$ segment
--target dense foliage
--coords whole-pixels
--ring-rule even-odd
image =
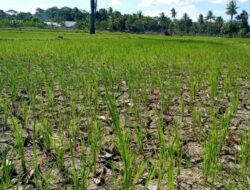
[[[210,35],[217,36],[221,35],[232,36],[248,36],[250,31],[249,29],[248,14],[245,10],[238,14],[236,1],[230,1],[227,6],[225,11],[230,16],[230,20],[226,21],[220,16],[215,16],[211,10],[205,15],[200,14],[196,22],[192,20],[186,12],[180,19],[176,19],[179,10],[171,9],[171,18],[165,15],[165,13],[160,13],[157,17],[144,16],[141,10],[133,14],[123,14],[119,11],[115,11],[111,8],[105,9],[102,8],[96,11],[95,15],[96,21],[96,29],[101,30],[115,31],[137,33],[153,32],[160,33],[164,33],[167,35]],[[0,10],[0,27],[12,26],[10,27],[29,26],[43,27],[45,26],[42,21],[47,22],[53,22],[62,23],[65,21],[76,21],[77,23],[76,28],[81,29],[89,29],[90,12],[76,8],[63,7],[61,8],[56,7],[52,7],[45,10],[37,8],[35,14],[19,12],[12,10],[5,12]]]

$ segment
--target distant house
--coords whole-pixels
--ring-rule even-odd
[[[68,28],[75,28],[77,23],[78,22],[72,21],[65,21],[64,24],[65,27]]]
[[[62,27],[62,25],[56,22],[44,22],[47,26],[58,27]]]

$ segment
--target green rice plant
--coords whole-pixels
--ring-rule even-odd
[[[4,106],[3,104],[4,108],[4,112],[3,116],[4,124],[3,130],[7,128],[9,116],[10,116],[10,112],[9,105],[10,103],[8,98],[5,98],[4,101]]]
[[[171,148],[173,147],[171,147],[168,153],[169,155],[168,154],[168,159],[166,160],[167,162],[167,178],[166,182],[167,182],[168,189],[173,190],[175,189],[175,182],[174,184],[175,178],[175,171],[174,173],[175,168],[174,153],[173,149]]]
[[[91,126],[89,134],[89,143],[91,148],[92,160],[93,171],[96,171],[96,168],[97,156],[101,147],[102,138],[102,133],[100,123],[97,118],[96,115],[94,119],[94,120]]]
[[[233,94],[230,98],[230,114],[235,114],[237,112],[239,104],[239,98],[240,88],[238,83],[237,86],[233,93]]]
[[[201,138],[203,134],[202,123],[202,116],[200,112],[195,108],[193,108],[192,113],[192,123],[194,128],[198,128],[199,134],[197,136],[197,140],[200,141],[201,141]]]
[[[43,173],[39,173],[40,177],[42,178],[42,182],[40,188],[44,190],[49,190],[50,188],[51,173],[50,172],[46,173],[45,172]]]
[[[220,145],[219,134],[218,128],[215,122],[216,121],[213,121],[210,132],[208,138],[205,143],[203,151],[203,171],[205,179],[205,182],[210,176],[212,179],[211,183],[212,187],[213,187],[216,177],[218,174],[218,158]]]
[[[53,130],[51,125],[47,120],[46,118],[42,118],[40,123],[37,122],[37,125],[36,123],[39,133],[41,136],[45,150],[49,152],[51,152],[52,145],[53,139],[52,141],[53,135]]]
[[[233,83],[233,78],[232,74],[233,74],[232,72],[233,70],[230,66],[227,71],[228,72],[224,74],[226,75],[224,78],[223,85],[223,89],[227,96],[229,94],[231,87]]]
[[[89,152],[88,152],[84,141],[82,137],[80,141],[81,148],[80,163],[79,180],[79,188],[82,189],[87,189],[89,177],[92,172],[92,167],[93,165],[90,157],[89,156]]]
[[[210,93],[212,104],[214,104],[217,99],[218,91],[218,80],[217,82],[218,75],[217,71],[211,71],[209,77],[210,89]]]
[[[15,137],[15,141],[17,142],[15,142],[17,149],[18,147],[18,152],[21,160],[21,164],[24,171],[26,171],[26,164],[25,157],[24,152],[25,154],[24,147],[24,140],[25,140],[23,136],[23,133],[21,125],[19,124],[16,118],[12,117],[11,120],[11,128]]]
[[[65,138],[64,133],[60,132],[59,135],[58,139],[53,139],[52,144],[52,146],[55,152],[56,157],[56,161],[59,168],[63,171],[65,170],[64,159],[65,151],[64,144],[64,140]]]
[[[13,68],[14,73],[9,73],[10,75],[9,81],[10,85],[9,83],[11,90],[11,98],[12,102],[16,102],[15,101],[18,95],[18,89],[16,81],[18,80],[17,75],[18,71],[14,69]]]
[[[37,151],[36,138],[34,134],[33,137],[33,166],[34,174],[35,184],[38,189],[39,185],[41,188],[41,186],[38,181],[38,179],[40,175],[40,171],[38,161],[37,155]]]
[[[240,175],[242,179],[244,187],[247,189],[250,185],[250,177],[249,179],[250,173],[250,130],[244,134],[241,138],[241,143],[239,153],[240,167]]]
[[[28,126],[29,122],[29,117],[28,112],[29,114],[28,110],[28,107],[26,103],[24,102],[22,102],[21,105],[22,112],[24,120],[23,125],[24,126]]]
[[[173,146],[175,158],[177,167],[177,172],[179,176],[181,168],[182,164],[183,154],[182,142],[182,138],[180,128],[180,126],[176,124],[175,123],[174,134]]]
[[[229,128],[232,117],[233,116],[229,113],[225,113],[227,114],[224,114],[221,120],[221,124],[222,128],[220,138],[219,147],[219,149],[220,151],[225,143],[227,137],[229,133]]]
[[[135,189],[136,184],[139,182],[140,178],[143,174],[143,172],[147,169],[147,165],[148,165],[147,161],[143,161],[138,167],[138,168],[133,178],[133,183],[131,189]]]
[[[161,185],[165,176],[165,171],[166,173],[166,182],[168,189],[175,189],[175,183],[174,185],[175,175],[175,171],[174,173],[175,167],[175,153],[177,153],[177,159],[178,167],[180,166],[181,160],[180,160],[182,156],[181,150],[180,135],[177,129],[175,127],[175,134],[173,140],[167,144],[165,134],[164,136],[163,124],[162,120],[158,122],[158,135],[160,143],[160,147],[159,160],[158,165],[159,163],[158,186],[159,187],[161,187]]]
[[[78,175],[76,167],[75,158],[75,151],[74,149],[75,145],[72,139],[71,139],[69,143],[70,143],[70,154],[71,158],[72,166],[71,172],[73,177],[72,176],[73,180],[73,188],[74,190],[78,190],[80,187],[79,181],[80,182],[78,179]]]
[[[197,80],[197,79],[193,76],[189,81],[190,94],[190,98],[191,96],[194,101],[198,88],[197,90],[198,87]]]
[[[136,125],[135,128],[135,132],[137,140],[138,143],[141,151],[143,151],[144,147],[143,138],[143,132],[141,128],[142,128],[142,125]]]
[[[80,120],[78,118],[74,118],[70,121],[69,128],[69,135],[72,141],[73,145],[76,145],[77,141],[77,139],[80,128],[79,126],[80,126],[78,121]],[[74,115],[73,117],[75,117]]]
[[[180,107],[181,111],[181,121],[183,122],[184,121],[185,111],[185,103],[182,95],[181,97]]]
[[[114,100],[110,94],[109,96],[109,92],[107,86],[106,87],[106,99],[108,107],[112,120],[116,137],[115,136],[116,140],[115,141],[118,149],[121,155],[123,161],[124,167],[124,177],[122,187],[122,189],[126,190],[131,188],[132,183],[132,164],[134,160],[134,155],[132,151],[130,149],[128,143],[128,133],[124,130],[120,124],[120,118],[119,113],[115,105]]]
[[[129,88],[131,92],[131,96],[133,101],[132,100],[133,104],[131,109],[132,111],[132,113],[134,113],[136,119],[136,123],[134,127],[135,129],[135,131],[137,142],[139,145],[141,151],[143,152],[144,147],[143,138],[143,123],[141,118],[140,115],[139,109],[140,103],[135,100],[137,100],[136,95],[135,89],[133,89]]]
[[[199,112],[195,107],[192,111],[192,122],[194,127],[202,128],[201,127],[202,123],[202,117],[201,112]]]
[[[159,159],[158,162],[159,166],[158,167],[158,181],[157,183],[158,187],[161,187],[162,182],[164,178],[164,176],[166,169],[166,165],[169,161],[171,166],[171,162],[172,161],[167,159],[172,157],[167,157],[172,155],[168,155],[167,143],[165,139],[165,136],[163,132],[164,131],[163,127],[163,123],[162,121],[158,121],[157,128],[158,126],[157,133],[158,131],[158,136],[160,144],[160,152],[158,158]],[[169,172],[168,173],[169,175]]]
[[[145,184],[145,187],[148,187],[150,183],[155,176],[156,172],[156,169],[153,163],[150,165],[148,177]]]
[[[0,173],[0,188],[3,189],[9,189],[11,182],[11,180],[12,176],[11,178],[13,171],[13,165],[12,161],[7,158],[11,155],[9,155],[9,151],[7,149],[3,151],[1,155]]]

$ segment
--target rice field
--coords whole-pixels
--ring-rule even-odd
[[[101,33],[92,36],[87,33],[59,31],[55,32],[45,31],[13,31],[1,30],[0,35],[0,189],[35,189],[114,190],[145,189],[149,190],[196,189],[249,189],[250,184],[250,39],[236,39],[197,37],[167,37],[159,35],[138,35],[114,33]]]

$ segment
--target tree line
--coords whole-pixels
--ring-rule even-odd
[[[113,32],[120,32],[143,33],[149,32],[152,33],[163,33],[166,35],[205,35],[218,36],[222,35],[229,36],[245,36],[249,35],[250,29],[248,19],[249,17],[247,11],[238,12],[238,7],[236,1],[233,0],[228,3],[225,10],[231,19],[229,21],[225,21],[222,16],[215,16],[212,10],[209,10],[206,15],[200,14],[198,17],[197,21],[193,21],[187,13],[183,14],[180,19],[177,19],[178,11],[174,8],[170,9],[171,17],[169,17],[164,13],[160,13],[159,16],[152,17],[144,15],[141,11],[131,14],[124,14],[111,8],[106,9],[102,8],[97,11],[97,0],[91,0],[91,12],[75,8],[64,7],[60,8],[56,7],[52,7],[45,10],[40,8],[37,8],[34,14],[14,11],[13,9],[6,12],[0,10],[0,27],[4,27],[9,26],[14,27],[25,26],[46,27],[44,21],[61,23],[65,21],[76,21],[77,23],[76,28],[83,30],[90,30],[91,33],[95,33],[95,29],[100,30],[107,30]]]

